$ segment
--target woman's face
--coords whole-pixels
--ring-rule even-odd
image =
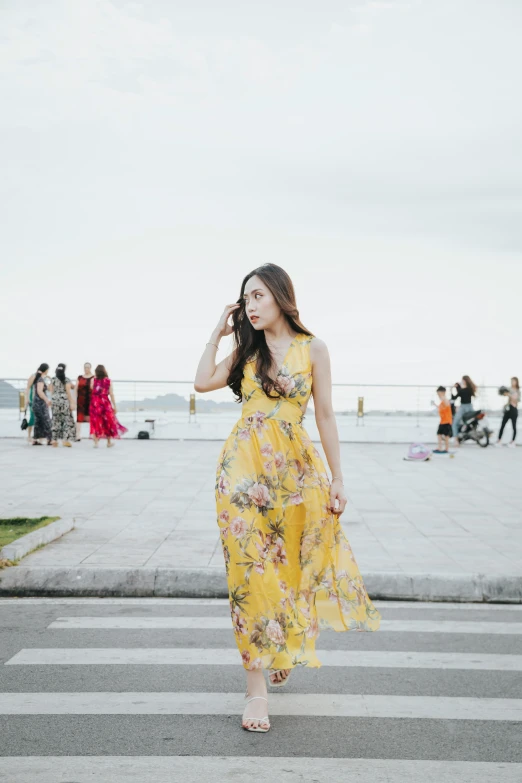
[[[86,375],[90,375],[91,373],[91,364],[89,363],[85,363],[84,366],[84,372]]]
[[[462,377],[461,382],[462,387],[466,388],[467,387],[467,383],[465,379],[463,378]]]
[[[516,388],[517,384],[517,379],[518,378],[514,377],[511,380],[511,384],[512,388]]]
[[[281,311],[272,293],[259,277],[255,275],[247,281],[245,288],[243,300],[245,304],[245,308],[246,314],[255,330],[263,330],[270,326],[279,318]]]

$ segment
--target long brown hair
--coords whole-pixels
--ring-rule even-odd
[[[469,375],[463,375],[462,377],[463,379],[466,383],[467,388],[471,389],[473,398],[475,395],[476,397],[477,388],[476,384],[472,381]]]
[[[96,368],[95,370],[95,374],[96,378],[100,379],[108,377],[108,374],[104,366],[104,365],[99,364]]]
[[[282,395],[271,393],[277,391],[274,381],[270,378],[269,373],[273,366],[273,357],[267,344],[263,330],[256,331],[251,324],[246,313],[244,293],[247,282],[252,276],[258,276],[272,293],[288,324],[295,332],[312,336],[311,332],[305,328],[299,317],[292,280],[285,270],[275,264],[267,263],[253,270],[243,279],[239,298],[236,302],[242,306],[232,313],[236,354],[226,383],[236,395],[237,403],[242,401],[241,388],[245,364],[256,357],[256,373],[267,396],[277,399]]]

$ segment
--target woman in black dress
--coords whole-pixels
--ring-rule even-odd
[[[41,445],[40,440],[46,440],[49,445],[52,437],[51,419],[49,413],[49,409],[51,406],[51,400],[47,398],[45,390],[46,389],[44,380],[48,373],[49,365],[43,362],[36,372],[33,384],[34,392],[33,396],[34,430],[34,434],[33,445]]]
[[[78,443],[81,439],[81,429],[82,423],[91,421],[89,412],[91,396],[91,382],[94,377],[90,363],[84,363],[84,374],[78,376],[76,387],[77,400],[76,405],[77,410],[76,427],[76,440]]]

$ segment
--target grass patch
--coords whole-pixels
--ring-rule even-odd
[[[49,517],[45,516],[38,518],[32,518],[18,517],[7,519],[0,519],[0,549],[4,546],[21,537],[35,530],[47,526],[61,517]]]

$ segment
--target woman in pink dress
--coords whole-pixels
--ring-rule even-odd
[[[91,381],[91,396],[89,412],[90,420],[90,432],[94,441],[94,447],[98,447],[99,439],[107,437],[107,447],[114,446],[112,440],[127,432],[127,428],[120,424],[116,417],[116,406],[112,383],[103,364],[96,367],[94,378]]]

